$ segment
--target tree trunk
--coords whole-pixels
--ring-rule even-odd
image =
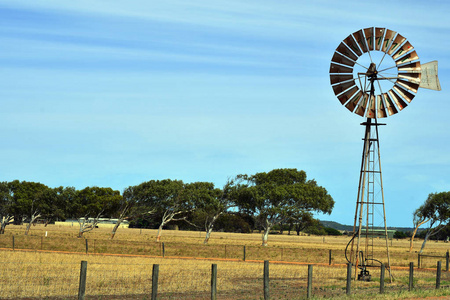
[[[210,224],[210,225],[206,231],[206,235],[205,237],[204,244],[208,244],[212,230],[213,230],[213,226],[210,226],[213,224]]]
[[[425,236],[424,241],[422,244],[422,246],[419,252],[419,254],[423,254],[422,253],[425,247],[426,243],[428,239],[431,235],[428,231]]]
[[[119,218],[117,222],[114,226],[111,234],[111,238],[112,240],[115,236],[115,234],[123,219],[121,219]]]
[[[161,237],[162,233],[163,227],[165,223],[164,222],[162,223],[161,224],[158,229],[157,237],[156,238],[156,242],[160,242]]]
[[[266,226],[264,229],[264,231],[262,237],[262,246],[268,246],[268,236],[271,228],[270,226]]]
[[[413,248],[413,244],[414,238],[417,232],[419,227],[430,220],[430,219],[423,221],[418,223],[418,224],[415,228],[413,232],[412,236],[410,240],[410,247],[409,252],[411,253]]]
[[[42,215],[39,214],[35,215],[34,213],[31,217],[30,221],[26,228],[25,235],[28,235],[28,233],[32,224]]]

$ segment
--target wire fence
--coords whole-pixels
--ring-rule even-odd
[[[127,264],[86,262],[76,263],[59,263],[37,262],[29,263],[0,261],[0,299],[157,299],[220,299],[282,299],[304,299],[308,297],[332,298],[349,294],[368,296],[380,293],[381,282],[386,282],[384,293],[395,293],[413,289],[420,290],[427,289],[446,288],[450,287],[450,273],[433,270],[412,269],[396,270],[393,283],[388,283],[390,277],[386,274],[385,281],[381,280],[381,269],[371,269],[372,280],[368,282],[354,280],[354,269],[349,273],[345,266],[302,265],[271,263],[267,261],[263,263],[227,262],[215,264],[189,262],[181,264],[166,260],[160,264]],[[87,267],[83,276],[83,263]],[[85,291],[80,293],[84,281]]]
[[[310,248],[294,247],[269,247],[222,244],[212,244],[177,242],[133,241],[121,240],[76,238],[72,236],[62,237],[52,237],[25,235],[6,235],[0,235],[0,248],[14,250],[19,249],[70,252],[92,254],[107,254],[140,255],[160,257],[184,257],[207,258],[220,258],[240,260],[262,260],[331,264],[343,264],[347,263],[344,252],[341,245],[334,247],[336,245],[323,243],[312,252]],[[403,252],[391,252],[391,265],[407,267],[410,261],[418,261],[422,268],[435,267],[436,258],[440,258],[445,262],[444,266],[448,272],[449,260],[448,250],[446,255],[435,253],[430,256],[402,251]],[[386,254],[381,250],[376,250],[373,256],[382,257]],[[327,245],[330,245],[330,249],[326,249]]]

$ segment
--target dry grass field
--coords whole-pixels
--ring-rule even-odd
[[[327,237],[284,235],[270,235],[268,247],[261,247],[260,234],[213,233],[209,245],[203,245],[204,233],[165,230],[162,237],[166,250],[164,258],[160,257],[161,245],[155,242],[157,230],[146,230],[121,228],[111,243],[108,229],[98,228],[84,237],[89,241],[89,254],[85,254],[85,240],[76,238],[78,228],[36,225],[32,229],[29,236],[24,236],[24,226],[8,226],[4,236],[0,236],[0,269],[1,299],[43,299],[75,299],[77,294],[81,260],[88,261],[87,284],[87,299],[149,299],[153,263],[160,265],[158,293],[160,299],[209,299],[211,264],[215,263],[218,267],[218,299],[263,299],[263,260],[270,260],[270,289],[271,299],[302,299],[306,298],[307,264],[313,264],[313,293],[314,297],[345,298],[346,272],[343,250],[348,242],[348,237]],[[362,295],[382,299],[391,299],[449,295],[450,272],[442,272],[441,290],[435,290],[435,269],[437,257],[423,260],[426,268],[414,271],[415,292],[408,292],[409,271],[406,267],[410,261],[417,263],[417,253],[409,253],[409,240],[393,240],[390,248],[394,279],[393,283],[386,283],[386,295],[378,296],[379,271],[371,268],[372,282],[352,282],[353,297],[358,300]],[[448,243],[431,241],[427,246],[426,254],[444,255],[449,247]],[[328,253],[331,248],[333,255],[333,264],[328,266]],[[247,247],[247,260],[242,262],[242,247]],[[16,251],[8,250],[13,234]],[[415,250],[419,249],[421,241],[415,243]],[[28,247],[28,251],[17,250]],[[381,240],[379,250],[383,249]],[[105,253],[117,253],[112,256]]]

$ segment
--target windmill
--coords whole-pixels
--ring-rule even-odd
[[[359,268],[358,280],[370,281],[371,276],[368,269],[384,263],[392,279],[391,272],[383,186],[379,143],[378,126],[387,124],[378,123],[378,119],[394,115],[403,110],[413,99],[420,88],[441,90],[437,74],[437,61],[421,64],[414,48],[410,42],[400,34],[387,28],[369,27],[355,32],[346,37],[339,45],[333,55],[330,68],[330,81],[334,92],[340,102],[350,111],[366,119],[362,124],[365,128],[364,140],[352,238],[347,246],[345,253],[348,262],[355,266],[355,277]],[[380,248],[385,250],[378,252]]]

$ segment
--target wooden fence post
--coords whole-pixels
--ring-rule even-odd
[[[441,272],[441,261],[438,261],[437,264],[436,281],[436,289],[439,289],[440,288]]]
[[[269,262],[270,261],[266,260],[264,262],[264,272],[263,276],[264,288],[264,299],[267,300],[269,299]]]
[[[155,264],[153,265],[152,276],[152,289],[151,298],[152,300],[156,300],[157,298],[158,281],[159,273],[159,264]]]
[[[88,254],[88,239],[85,239],[85,242],[86,254]]]
[[[351,263],[347,263],[347,277],[346,290],[346,294],[349,295],[351,294],[351,277],[352,269],[352,265]]]
[[[86,283],[87,265],[87,261],[81,261],[80,274],[79,285],[78,296],[78,300],[83,300],[85,299]]]
[[[211,300],[217,300],[217,264],[212,264],[211,279]]]
[[[413,277],[414,269],[413,271],[414,266],[413,262],[410,262],[409,267],[409,283],[408,290],[411,291],[412,291],[414,287],[413,279],[414,275]]]
[[[330,248],[329,253],[329,265],[331,265],[332,261],[332,251]]]
[[[243,261],[246,261],[246,246],[243,246]]]
[[[308,265],[308,270],[307,287],[307,297],[308,299],[311,298],[312,292],[312,285],[313,269],[313,265]]]
[[[16,236],[12,235],[12,249],[14,252],[15,248],[15,237]]]
[[[164,242],[161,243],[162,251],[162,256],[164,259],[165,255],[165,246]]]
[[[385,266],[382,262],[380,270],[380,294],[383,294],[385,291],[384,285],[385,277]]]

